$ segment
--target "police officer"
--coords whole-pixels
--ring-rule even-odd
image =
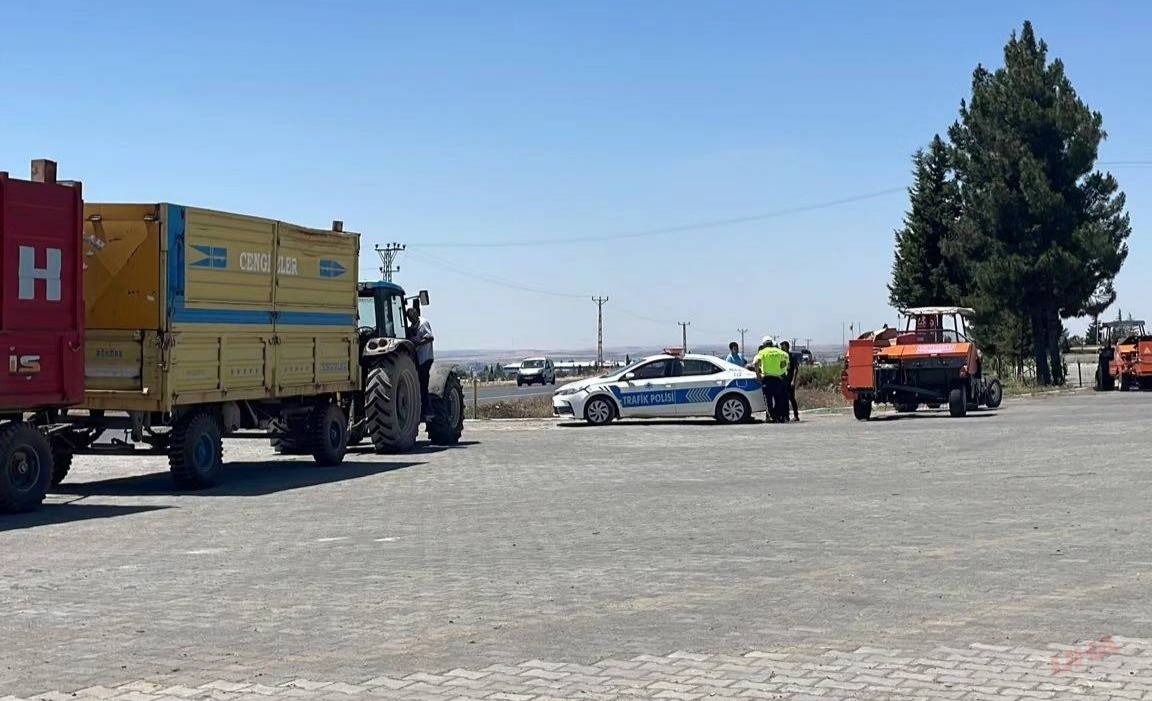
[[[787,390],[785,384],[789,363],[788,353],[776,347],[773,338],[767,335],[761,342],[761,347],[753,362],[755,372],[762,385],[766,400],[768,421],[774,423],[787,422],[788,416]]]

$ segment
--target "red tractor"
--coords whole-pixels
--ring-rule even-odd
[[[1145,322],[1140,320],[1127,320],[1101,323],[1101,333],[1106,336],[1108,343],[1103,350],[1107,357],[1102,365],[1106,365],[1108,374],[1106,378],[1098,369],[1096,379],[1096,389],[1117,389],[1124,391],[1136,389],[1147,390],[1152,389],[1152,335],[1148,335],[1145,329]]]
[[[890,403],[900,412],[913,412],[922,404],[934,409],[947,402],[952,417],[964,416],[970,408],[985,406],[996,409],[1002,401],[1002,388],[999,380],[984,377],[981,355],[974,342],[968,338],[966,320],[975,312],[967,308],[947,306],[906,309],[907,325],[903,331],[886,327],[850,341],[845,371],[842,376],[842,394],[853,402],[854,416],[860,420],[870,419],[874,403]]]
[[[84,376],[82,252],[83,207],[80,184],[56,183],[56,165],[48,161],[34,161],[31,182],[12,178],[0,171],[0,340],[7,351],[7,371],[0,374],[0,513],[34,510],[42,503],[53,476],[54,458],[50,434],[54,410],[80,403],[84,396]]]

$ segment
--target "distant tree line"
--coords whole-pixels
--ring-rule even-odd
[[[1027,21],[1019,35],[1013,33],[1004,50],[1004,66],[993,72],[979,65],[973,73],[970,99],[961,102],[958,121],[915,154],[909,209],[902,228],[896,232],[895,260],[889,287],[890,301],[897,309],[958,303],[975,309],[974,334],[986,352],[1010,360],[1019,368],[1034,361],[1037,382],[1048,385],[1065,381],[1060,347],[1066,344],[1065,319],[1091,315],[1098,329],[1099,316],[1116,300],[1113,282],[1126,259],[1131,228],[1123,195],[1113,175],[1095,169],[1099,146],[1106,137],[1101,114],[1090,109],[1076,93],[1059,59],[1048,61],[1048,48]]]

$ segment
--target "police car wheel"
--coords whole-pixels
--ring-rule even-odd
[[[751,409],[749,403],[744,397],[737,394],[730,394],[723,397],[717,405],[715,417],[718,422],[725,424],[733,424],[746,422],[751,415]]]
[[[615,415],[615,409],[605,397],[594,397],[585,405],[584,415],[585,419],[589,424],[596,425],[604,425],[610,423]]]

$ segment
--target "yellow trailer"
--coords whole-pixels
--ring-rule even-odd
[[[205,486],[214,482],[221,465],[221,436],[236,430],[286,422],[294,412],[306,415],[315,459],[324,465],[341,463],[347,444],[347,416],[341,408],[342,395],[357,392],[361,387],[357,317],[358,234],[311,229],[280,221],[162,203],[158,204],[86,204],[85,209],[85,296],[87,309],[85,422],[93,432],[122,420],[134,440],[167,452],[174,477],[182,486]]]

